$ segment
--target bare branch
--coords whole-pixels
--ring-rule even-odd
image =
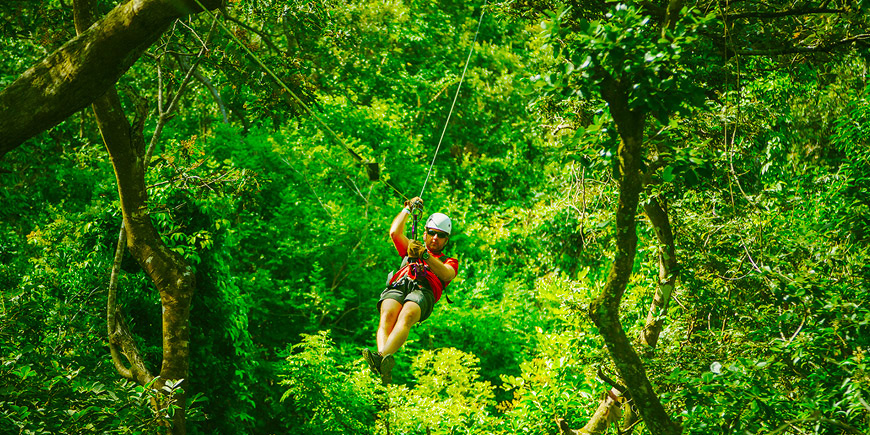
[[[257,29],[241,21],[227,13],[223,15],[226,19],[247,30],[256,34],[271,48],[280,54],[282,51],[278,46],[271,41],[274,36],[262,30]]]
[[[776,49],[762,50],[739,50],[735,51],[736,55],[753,56],[773,56],[790,54],[811,53],[830,53],[838,47],[858,42],[870,40],[870,34],[861,34],[834,42],[827,45],[822,45],[811,47],[785,47]]]
[[[180,54],[175,56],[177,61],[182,68],[193,70],[193,76],[202,84],[207,88],[220,111],[222,116],[222,120],[224,124],[228,123],[228,113],[219,91],[210,80],[206,77],[196,68],[190,68],[189,64],[186,59],[186,56]]]
[[[818,14],[833,14],[846,13],[847,11],[840,9],[830,9],[822,7],[820,8],[802,8],[783,11],[753,12],[748,12],[730,15],[725,15],[722,19],[729,21],[738,19],[749,18],[771,19],[790,16],[794,16]]]
[[[200,50],[194,63],[188,69],[169,105],[165,112],[162,108],[163,104],[162,85],[158,91],[158,120],[147,149],[144,161],[146,168],[149,164],[158,140],[166,124],[173,115],[179,104],[181,98],[187,85],[193,76],[201,60],[207,52],[207,43],[216,24],[216,17],[212,23],[211,27],[205,41],[200,40],[204,46]]]
[[[618,391],[620,394],[624,394],[627,390],[626,386],[621,385],[605,374],[600,367],[597,371],[598,378],[602,380]]]

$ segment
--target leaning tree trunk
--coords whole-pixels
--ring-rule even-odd
[[[151,279],[160,294],[162,309],[163,358],[158,380],[153,387],[162,392],[167,384],[171,387],[166,400],[159,404],[163,412],[170,403],[176,408],[172,418],[171,434],[186,434],[186,399],[183,390],[177,389],[189,375],[189,322],[190,305],[195,287],[194,274],[184,258],[166,247],[151,221],[147,205],[147,192],[145,183],[146,151],[142,121],[132,126],[126,116],[116,91],[112,85],[109,90],[94,100],[92,105],[101,134],[111,159],[117,181],[123,220],[123,234],[130,252]],[[110,304],[108,315],[110,348],[113,360],[121,375],[144,384],[154,379],[145,366],[123,320]],[[76,0],[73,5],[77,31],[82,32],[89,28],[94,21],[94,0]],[[119,356],[124,355],[132,367],[127,368]]]
[[[618,181],[619,195],[616,213],[616,242],[617,250],[603,290],[590,306],[590,316],[602,335],[619,374],[624,382],[644,422],[651,433],[665,435],[680,434],[681,427],[674,423],[664,409],[647,376],[644,365],[628,339],[619,317],[619,307],[632,271],[637,248],[636,217],[640,193],[643,186],[641,168],[642,146],[645,116],[642,111],[629,109],[627,93],[628,85],[609,77],[602,85],[602,95],[607,102],[621,138],[617,158],[616,177]]]
[[[590,314],[604,337],[616,366],[627,385],[632,401],[624,410],[623,431],[629,434],[638,418],[642,417],[653,434],[674,434],[682,432],[680,426],[671,420],[651,386],[640,359],[630,344],[619,320],[618,309],[630,275],[636,250],[637,239],[635,214],[642,183],[640,160],[642,156],[644,113],[629,109],[625,90],[627,86],[607,76],[602,89],[602,96],[607,101],[621,137],[618,159],[619,201],[617,211],[617,253],[605,287],[590,309]],[[663,324],[660,314],[666,310],[676,280],[676,261],[673,237],[668,216],[654,197],[644,208],[663,248],[659,253],[659,286],[639,341],[651,349],[655,347]],[[619,418],[621,398],[615,388],[602,402],[585,426],[576,433],[603,434],[609,424]],[[661,32],[663,38],[667,38],[667,30],[673,30],[682,10],[683,0],[669,0]]]
[[[90,104],[98,97],[106,93],[153,42],[177,19],[202,10],[196,0],[132,0],[123,2],[96,23],[82,28],[78,35],[26,71],[8,86],[0,91],[0,107],[7,108],[0,117],[0,157],[35,135],[54,126]],[[213,9],[223,4],[223,0],[199,0],[205,7]]]

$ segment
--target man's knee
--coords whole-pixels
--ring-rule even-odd
[[[398,314],[402,307],[402,303],[393,299],[383,299],[380,304],[380,312],[382,315],[386,314],[390,314],[394,315]]]
[[[421,310],[420,306],[416,303],[412,301],[408,301],[403,304],[400,314],[399,312],[399,321],[403,323],[408,325],[412,325],[420,319],[421,314]]]
[[[382,322],[395,322],[395,320],[398,316],[402,308],[402,304],[397,301],[391,299],[387,299],[381,302],[380,309],[380,317]]]

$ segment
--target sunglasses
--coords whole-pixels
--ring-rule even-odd
[[[431,236],[436,237],[443,239],[447,238],[449,235],[446,233],[440,232],[430,229],[428,231],[427,229],[427,234]]]

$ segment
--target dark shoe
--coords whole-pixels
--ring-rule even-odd
[[[382,382],[385,386],[390,384],[392,377],[391,372],[395,365],[395,361],[392,355],[387,356],[382,358],[379,369]]]
[[[379,353],[373,353],[368,349],[363,349],[362,352],[364,359],[368,364],[372,372],[377,375],[380,375],[380,371],[383,358]]]

